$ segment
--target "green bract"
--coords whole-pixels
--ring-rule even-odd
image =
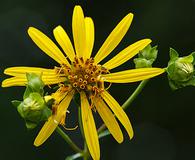
[[[167,70],[170,87],[174,90],[180,88],[191,85],[194,86],[195,86],[195,82],[194,67],[194,56],[195,52],[194,52],[187,56],[183,57],[179,57],[179,54],[174,49],[170,48],[170,60],[168,64]]]
[[[25,92],[24,91],[23,101],[20,101],[22,102],[16,100],[12,101],[13,105],[16,106],[18,111],[22,118],[24,118],[25,122],[26,122],[26,126],[28,129],[32,129],[36,127],[41,121],[46,121],[51,114],[51,110],[48,107],[48,103],[46,103],[44,98],[43,96],[44,92],[43,87],[44,89],[44,85],[41,79],[42,78],[35,74],[27,74],[27,76],[28,84],[27,84]]]
[[[138,55],[138,56],[139,57],[134,59],[135,67],[136,68],[143,68],[152,67],[153,62],[156,60],[158,51],[157,48],[157,46],[151,47],[151,45],[149,45],[146,47],[141,51],[140,52]]]

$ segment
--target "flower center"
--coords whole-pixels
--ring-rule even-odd
[[[102,74],[106,74],[110,72],[107,69],[100,65],[94,63],[94,59],[92,58],[86,59],[85,61],[82,57],[80,58],[76,58],[76,56],[74,60],[72,63],[71,67],[64,65],[60,68],[55,68],[57,69],[57,73],[61,75],[64,75],[67,79],[64,84],[68,84],[72,86],[76,91],[81,92],[79,91],[84,91],[88,94],[97,94],[103,90],[104,90],[104,83],[101,79],[100,77]]]

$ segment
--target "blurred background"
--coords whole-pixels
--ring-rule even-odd
[[[1,81],[7,77],[3,74],[3,70],[8,67],[15,66],[33,66],[49,68],[58,65],[39,49],[30,39],[27,34],[27,30],[29,26],[33,26],[41,30],[53,39],[52,30],[59,24],[65,28],[72,39],[71,25],[71,21],[73,9],[76,4],[81,4],[86,16],[91,16],[94,20],[96,30],[95,45],[93,52],[95,54],[110,32],[123,17],[130,12],[134,13],[134,19],[129,31],[123,40],[110,56],[111,57],[130,44],[138,40],[145,38],[151,38],[153,41],[152,45],[158,45],[159,52],[158,59],[153,66],[160,67],[166,67],[169,57],[169,47],[173,47],[183,56],[195,51],[195,0],[149,0],[145,1],[127,0],[97,0],[93,1],[87,0],[80,1],[76,0],[7,0],[0,0],[0,65]],[[111,136],[104,138],[100,141],[101,147],[101,159],[106,160],[117,160],[121,159],[142,160],[194,160],[195,156],[195,103],[194,99],[195,95],[195,88],[191,87],[187,87],[174,92],[169,88],[166,73],[151,80],[140,95],[126,111],[130,118],[135,132],[135,137],[130,142],[124,129],[125,141],[119,145]],[[33,146],[33,142],[41,126],[32,131],[28,131],[25,126],[16,109],[11,105],[10,101],[14,99],[21,99],[24,89],[23,87],[14,87],[10,88],[0,88],[0,110],[1,114],[0,119],[1,123],[0,136],[0,160],[10,160],[14,159],[27,160],[43,159],[48,160],[64,160],[66,156],[70,155],[74,153],[61,137],[55,133],[50,137],[48,141],[38,148]],[[117,101],[122,105],[139,83],[132,83],[134,84],[112,85],[110,91]],[[74,127],[77,123],[76,107],[73,103],[67,121],[67,126]],[[78,136],[79,132],[77,131],[65,131],[82,147],[82,137]],[[121,70],[134,67],[132,61],[117,68],[117,70]]]

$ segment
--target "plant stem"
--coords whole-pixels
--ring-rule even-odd
[[[86,142],[84,144],[84,151],[82,152],[84,152],[83,156],[83,160],[88,160],[89,158],[89,153]]]
[[[56,130],[58,134],[62,136],[62,137],[70,146],[76,153],[83,153],[83,151],[72,141],[68,135],[64,133],[62,129],[59,127],[57,127]]]
[[[82,121],[81,112],[81,108],[82,107],[78,106],[78,119],[80,131],[84,139],[85,139],[84,135]]]
[[[145,80],[141,81],[141,82],[133,93],[125,102],[122,106],[122,107],[124,110],[130,106],[130,105],[139,94],[145,86],[149,80],[148,78],[147,80]]]
[[[148,78],[147,80],[145,80],[141,81],[141,82],[135,90],[131,95],[125,102],[122,106],[122,107],[124,110],[127,109],[134,100],[139,94],[145,86],[149,80]],[[99,127],[98,132],[99,134],[105,130],[106,129],[106,125],[104,124],[103,124]],[[108,135],[110,134],[106,134],[104,135]],[[103,137],[105,136],[101,136],[101,138]]]

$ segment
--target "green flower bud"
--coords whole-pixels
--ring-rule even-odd
[[[25,98],[23,102],[21,102],[17,108],[19,113],[20,113],[21,117],[25,119],[27,128],[31,129],[35,127],[36,127],[39,122],[47,120],[47,119],[51,114],[51,112],[49,108],[47,107],[43,97],[38,93],[34,92],[29,95],[29,97]]]
[[[194,66],[190,63],[186,63],[184,62],[182,63],[178,61],[175,61],[175,62],[168,66],[167,71],[168,74],[170,79],[176,81],[180,82],[184,82],[189,80],[193,77],[194,71]]]
[[[183,57],[179,57],[179,54],[175,50],[171,48],[170,51],[170,60],[168,64],[167,70],[169,81],[170,86],[172,89],[176,89],[184,87],[190,85],[195,85],[194,80],[195,82],[194,69],[194,60],[193,53],[187,56]]]
[[[28,82],[23,97],[23,101],[14,100],[12,103],[17,109],[22,118],[24,119],[26,123],[26,127],[29,129],[33,129],[34,128],[42,121],[46,121],[48,118],[52,113],[50,109],[48,107],[52,106],[53,102],[53,99],[49,96],[44,97],[44,84],[40,76],[33,73],[28,73],[26,74]]]
[[[31,112],[37,112],[37,113],[42,110],[45,106],[44,107],[45,103],[43,99],[39,93],[33,92],[35,93],[32,93],[25,99],[24,100],[19,106],[21,112],[20,112],[22,117],[24,118],[29,117],[30,114],[31,116]]]
[[[44,89],[44,84],[41,78],[42,77],[33,73],[27,73],[26,75],[28,82],[27,87],[28,85],[27,90],[27,92],[37,92],[41,94],[42,96],[44,92],[43,87]]]
[[[156,60],[158,51],[157,48],[157,46],[153,47],[150,46],[152,45],[149,45],[146,47],[141,51],[140,52],[139,54],[138,52],[138,58],[136,58],[134,59],[135,67],[136,68],[143,68],[152,67],[153,62]]]

